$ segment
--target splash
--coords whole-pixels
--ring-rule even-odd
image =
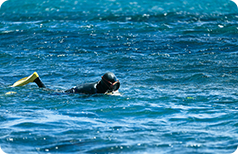
[[[2,5],[5,1],[8,1],[6,0],[0,0],[0,9]]]

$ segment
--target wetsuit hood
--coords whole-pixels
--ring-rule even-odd
[[[98,91],[98,92],[102,93],[115,91],[119,89],[120,85],[119,79],[118,81],[114,73],[110,72],[107,72],[109,73],[105,73],[102,77],[102,79],[99,83],[97,87]]]

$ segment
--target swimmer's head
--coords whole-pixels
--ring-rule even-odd
[[[111,91],[115,91],[119,89],[120,85],[119,79],[118,81],[116,77],[114,74],[115,73],[107,72],[109,73],[105,73],[102,77],[102,81],[101,79],[102,84],[106,86],[107,88],[108,86],[108,90]]]

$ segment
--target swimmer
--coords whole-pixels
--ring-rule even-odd
[[[102,76],[100,81],[92,83],[88,83],[77,86],[65,91],[65,93],[77,93],[90,94],[103,93],[103,94],[117,92],[120,86],[120,82],[119,81],[114,74],[114,73],[109,72],[107,73],[106,73]],[[14,83],[11,87],[13,87],[22,86],[32,82],[36,83],[40,88],[46,88],[39,76],[35,71],[33,74],[28,77],[26,77]]]

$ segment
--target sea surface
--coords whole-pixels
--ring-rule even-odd
[[[229,154],[234,152],[238,145],[238,9],[234,2],[227,0],[7,0],[0,9],[0,147],[7,154],[107,154],[113,153],[132,154]],[[79,84],[99,81],[105,72],[113,72],[121,82],[120,96],[111,96],[100,94],[91,95],[83,94],[65,94],[61,92]],[[38,88],[36,84],[31,83],[22,87],[10,87],[13,83],[22,78],[30,75],[37,71],[44,84],[53,91]]]

